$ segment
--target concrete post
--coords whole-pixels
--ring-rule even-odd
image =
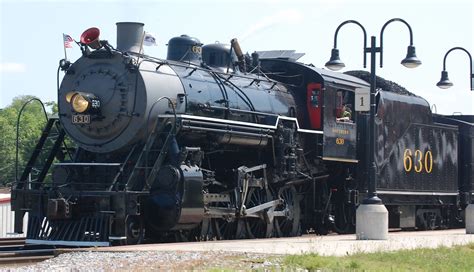
[[[358,240],[388,240],[388,211],[384,205],[380,204],[361,204],[358,208],[356,212],[356,236]]]
[[[474,204],[470,204],[466,207],[465,214],[466,232],[466,234],[474,234]]]

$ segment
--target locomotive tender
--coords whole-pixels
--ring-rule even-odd
[[[60,62],[65,75],[58,91],[59,116],[49,120],[35,151],[12,191],[12,206],[16,213],[15,231],[21,232],[23,216],[28,216],[27,243],[85,246],[104,246],[112,243],[135,244],[147,239],[159,241],[254,238],[292,236],[307,232],[325,234],[329,231],[346,233],[354,231],[356,206],[367,193],[366,177],[367,113],[351,112],[356,92],[369,88],[368,82],[353,76],[333,72],[296,62],[299,55],[291,51],[272,51],[244,56],[235,39],[230,46],[216,43],[202,46],[199,40],[183,35],[169,40],[167,60],[155,58],[142,53],[143,23],[117,23],[117,44],[115,49],[108,42],[99,40],[99,29],[91,28],[81,36],[82,57],[72,64]],[[435,123],[427,102],[423,98],[381,90],[378,94],[376,160],[379,183],[377,189],[390,213],[390,226],[405,228],[435,228],[452,226],[462,221],[461,211],[471,200],[473,181],[472,165],[474,152],[460,154],[459,123],[463,125],[463,145],[473,147],[473,122],[439,117]],[[74,150],[63,143],[66,133],[77,146]],[[52,167],[52,179],[45,178]],[[49,140],[52,148],[45,148]]]

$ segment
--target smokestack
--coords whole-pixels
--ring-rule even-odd
[[[116,22],[117,28],[117,50],[124,52],[143,53],[143,48],[142,50],[143,45],[144,31],[144,24],[136,22]]]

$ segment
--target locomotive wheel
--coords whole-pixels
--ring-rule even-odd
[[[222,240],[236,239],[235,238],[235,237],[237,229],[237,224],[235,220],[229,220],[225,218],[219,218],[213,220],[217,239]]]
[[[246,228],[246,223],[244,219],[239,219],[236,224],[235,238],[238,239],[245,239],[250,238],[247,233]]]
[[[126,240],[123,241],[122,244],[127,245],[132,245],[139,244],[143,242],[144,234],[143,220],[138,216],[136,216],[128,215],[125,222],[126,232]]]
[[[272,225],[267,223],[262,217],[258,216],[259,217],[247,217],[243,219],[243,221],[246,233],[246,237],[251,239],[260,238],[270,237],[272,232]],[[266,194],[265,190],[257,188],[250,188],[247,198],[246,205],[245,205],[247,209],[257,206],[266,202]]]
[[[343,234],[354,233],[355,231],[355,206],[350,205],[343,202],[342,203],[338,203],[336,206],[335,217],[335,221],[333,226],[335,230],[338,234]]]
[[[193,233],[193,231],[187,230],[179,230],[173,232],[173,236],[171,242],[188,242],[195,241],[197,237],[191,233]]]
[[[202,223],[200,225],[200,237],[198,237],[198,240],[201,241],[206,241],[215,240],[217,237],[215,230],[213,226],[216,219],[210,218],[205,218],[207,219],[203,219]]]
[[[275,217],[274,221],[275,227],[275,232],[278,237],[286,237],[295,236],[299,234],[300,228],[300,206],[296,190],[294,186],[286,186],[279,189],[278,193],[278,197],[284,200],[284,204],[277,208],[276,210],[281,211],[286,211],[287,215],[286,217]]]
[[[219,240],[226,240],[235,239],[236,237],[237,226],[237,222],[234,217],[224,217],[220,218],[212,218],[211,222],[213,230],[215,237]],[[222,208],[231,208],[235,210],[235,201],[232,196],[230,202],[220,202],[214,203],[214,206]]]
[[[175,240],[178,241],[182,242],[201,241],[206,241],[213,240],[215,237],[212,227],[212,223],[209,222],[213,221],[209,218],[204,218],[200,224],[193,229],[189,230],[182,230],[178,232],[181,232],[180,236],[175,236]]]

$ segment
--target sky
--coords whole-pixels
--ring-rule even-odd
[[[391,18],[402,18],[410,24],[418,58],[424,63],[416,69],[408,69],[400,65],[409,44],[409,32],[405,25],[399,22],[390,23],[385,30],[383,38],[384,68],[377,67],[376,75],[394,81],[427,100],[435,112],[445,114],[474,114],[474,91],[470,91],[470,65],[467,53],[457,50],[449,54],[446,64],[450,79],[455,85],[445,90],[435,87],[440,78],[444,54],[451,48],[457,46],[463,47],[473,54],[473,25],[474,5],[471,0],[309,0],[262,0],[258,1],[242,0],[199,0],[140,0],[136,1],[100,0],[91,1],[79,0],[66,1],[52,0],[0,0],[0,109],[8,106],[14,97],[22,95],[34,95],[45,101],[56,101],[56,73],[59,60],[65,57],[61,33],[67,33],[78,41],[82,32],[90,27],[98,27],[101,31],[101,38],[109,41],[114,46],[116,42],[116,22],[131,21],[145,23],[145,31],[153,33],[158,41],[158,47],[145,47],[145,53],[155,57],[166,58],[166,43],[173,37],[185,34],[198,38],[204,44],[218,42],[227,43],[233,38],[238,38],[244,52],[290,49],[307,54],[299,60],[322,68],[329,59],[337,26],[346,20],[357,20],[366,28],[369,44],[371,35],[376,37],[379,44],[381,27]],[[342,61],[347,65],[343,71],[363,69],[363,33],[355,24],[349,24],[340,29],[337,42]],[[68,59],[75,60],[80,56],[80,49],[76,46],[67,50]],[[365,70],[369,71],[369,64]]]

